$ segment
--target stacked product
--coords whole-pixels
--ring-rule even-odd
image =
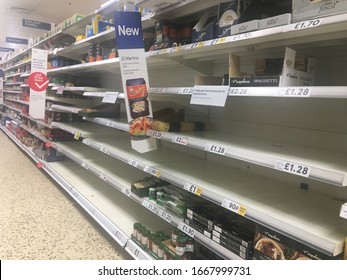
[[[186,223],[198,231],[227,249],[244,259],[251,259],[253,252],[254,223],[243,217],[233,213],[225,209],[215,205],[194,207],[187,209],[187,214],[185,220]]]
[[[195,255],[194,248],[194,240],[188,236],[180,232],[177,228],[173,228],[172,232],[171,237],[167,234],[162,231],[153,232],[145,226],[140,223],[135,223],[133,227],[133,232],[131,238],[134,242],[144,250],[150,254],[154,259],[163,260],[180,260],[193,259]]]

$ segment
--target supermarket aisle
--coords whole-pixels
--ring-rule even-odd
[[[44,259],[69,260],[93,259],[98,260],[129,259],[129,256],[96,225],[87,216],[74,202],[61,191],[59,186],[54,183],[42,172],[36,166],[33,161],[22,152],[4,133],[0,130],[0,259],[33,259],[40,260]]]

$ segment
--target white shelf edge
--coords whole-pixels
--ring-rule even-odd
[[[98,124],[109,127],[117,129],[123,131],[128,132],[129,130],[129,125],[126,123],[118,122],[102,118],[98,117],[93,117],[95,118],[89,117],[83,117],[83,121],[84,120]]]
[[[320,167],[310,163],[306,163],[305,159],[293,161],[285,156],[281,157],[276,157],[268,155],[265,153],[261,154],[260,152],[251,152],[245,148],[239,148],[226,144],[219,144],[217,139],[214,143],[214,141],[208,141],[202,138],[188,136],[183,134],[177,134],[169,132],[160,132],[153,130],[148,130],[147,135],[151,137],[159,138],[166,141],[174,143],[178,145],[183,145],[208,152],[214,153],[206,149],[207,145],[213,145],[225,149],[224,153],[219,155],[244,161],[269,168],[275,170],[287,173],[287,172],[276,168],[278,161],[300,164],[302,166],[310,168],[310,172],[308,178],[324,182],[341,187],[346,187],[347,173],[345,172],[339,172],[325,168]],[[176,138],[184,139],[184,144],[175,141]],[[299,176],[301,175],[290,173],[293,175]]]
[[[59,110],[66,112],[77,114],[78,114],[79,111],[83,110],[83,108],[74,107],[70,106],[66,106],[54,104],[51,107],[51,108]]]
[[[347,98],[347,86],[313,86],[309,87],[303,86],[294,86],[290,87],[230,87],[229,92],[229,97],[267,97],[290,98],[330,98],[328,99],[337,98]],[[192,96],[195,87],[153,87],[149,89],[149,93],[154,95],[158,94],[181,95],[185,95]],[[308,89],[310,93],[306,96],[302,95],[284,95],[283,92],[287,89],[291,89],[296,92],[302,89]]]
[[[5,97],[6,99],[7,100],[18,103],[25,105],[30,105],[30,103],[25,101],[19,100],[14,99]]]

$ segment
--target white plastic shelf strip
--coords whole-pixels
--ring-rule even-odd
[[[84,120],[95,123],[101,125],[117,129],[119,130],[128,132],[129,131],[129,127],[128,123],[126,123],[125,119],[122,123],[122,121],[118,121],[111,119],[97,117],[93,118],[89,117],[83,117],[83,121]]]
[[[17,112],[21,113],[22,111],[22,110],[11,106],[4,103],[3,106],[7,107]]]
[[[82,95],[89,97],[101,97],[101,98],[105,97],[106,93],[107,92],[84,92],[84,94]],[[123,93],[119,93],[117,99],[117,100],[119,99],[123,99],[125,98],[125,94]],[[116,92],[112,92],[110,93],[114,93]]]
[[[45,143],[50,141],[43,136],[37,132],[29,128],[25,125],[20,125],[21,129],[22,128],[37,138],[44,142]]]
[[[62,105],[52,104],[51,108],[59,110],[66,112],[77,114],[78,114],[79,111],[83,110],[83,108],[73,107],[75,106],[66,106]]]
[[[229,93],[229,97],[235,96],[250,97],[274,97],[297,98],[327,98],[331,99],[336,98],[347,98],[347,87],[343,86],[313,86],[311,87],[298,86],[294,87],[230,87]],[[194,91],[194,87],[154,87],[149,89],[149,93],[154,95],[159,94],[182,95],[192,95]],[[305,89],[307,90],[308,94],[306,94]]]
[[[282,148],[273,148],[272,143],[261,139],[245,137],[241,138],[211,131],[206,131],[202,134],[196,133],[181,133],[159,132],[152,130],[148,130],[147,135],[156,138],[160,135],[160,139],[177,144],[183,145],[228,157],[237,159],[300,176],[302,176],[342,187],[347,187],[347,165],[343,157],[340,153],[304,147],[283,143]],[[296,168],[292,167],[293,171],[292,173],[289,168],[279,168],[280,162],[288,165],[297,164]],[[304,170],[307,167],[307,173],[299,172],[300,169]]]
[[[29,102],[24,101],[10,98],[6,97],[5,96],[6,100],[18,103],[25,105],[29,105]]]

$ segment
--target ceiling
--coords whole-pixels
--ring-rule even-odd
[[[22,19],[26,19],[48,23],[58,24],[68,18],[77,13],[86,15],[97,9],[109,0],[0,0],[0,48],[25,49],[29,46],[21,44],[6,43],[6,37],[10,37],[28,39],[38,37],[48,31],[45,30],[35,29],[27,27],[22,27]],[[8,53],[4,52],[0,52],[0,57],[3,57]]]

